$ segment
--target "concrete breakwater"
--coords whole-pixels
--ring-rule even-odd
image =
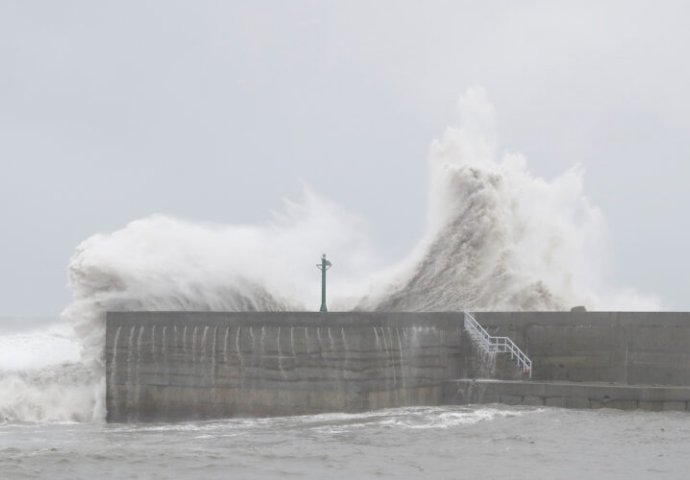
[[[464,331],[463,313],[375,313],[237,312],[116,312],[107,314],[106,347],[107,421],[160,421],[205,418],[307,414],[335,411],[353,412],[397,406],[495,402],[587,408],[601,407],[690,410],[690,313],[545,312],[477,312],[476,319],[493,335],[508,335],[533,359],[533,380],[525,379],[508,356],[488,356],[477,350]]]
[[[476,319],[494,336],[508,336],[529,353],[533,361],[533,376],[530,382],[513,380],[506,369],[496,368],[490,379],[461,379],[447,384],[446,401],[450,403],[494,403],[538,405],[572,408],[603,408],[690,411],[690,313],[682,312],[484,312],[476,314]]]
[[[108,314],[106,340],[107,421],[145,421],[246,416],[292,415],[333,411],[359,411],[402,405],[432,405],[442,403],[444,381],[461,377],[469,360],[467,347],[463,349],[462,315],[455,313],[424,314],[316,313],[117,312]]]
[[[534,362],[533,380],[583,382],[601,382],[628,385],[653,385],[690,386],[690,313],[670,312],[484,312],[475,314],[478,321],[493,335],[508,336],[527,352]]]

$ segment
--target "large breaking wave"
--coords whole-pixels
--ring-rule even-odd
[[[583,304],[592,309],[659,309],[657,300],[630,290],[611,287],[606,281],[606,235],[603,215],[583,194],[583,168],[576,166],[551,182],[530,174],[523,156],[499,151],[493,127],[493,111],[482,89],[471,89],[461,98],[462,123],[448,130],[431,147],[429,202],[426,231],[413,251],[401,261],[385,268],[369,244],[362,221],[306,187],[301,202],[286,202],[284,210],[267,226],[246,226],[199,224],[159,214],[133,222],[115,233],[94,235],[78,246],[68,268],[74,301],[63,313],[82,342],[82,364],[40,369],[40,375],[17,373],[12,375],[14,390],[39,391],[42,384],[81,393],[72,410],[62,405],[59,414],[32,414],[35,419],[104,419],[103,347],[106,311],[127,310],[271,310],[315,310],[319,278],[313,267],[321,252],[326,252],[336,261],[338,272],[331,283],[331,309],[411,311],[476,310],[557,310]],[[17,404],[22,394],[0,396],[0,414],[8,420],[28,420]]]
[[[624,288],[614,287],[607,283],[607,253],[605,220],[600,210],[588,201],[583,188],[584,169],[578,164],[550,182],[535,176],[528,171],[526,159],[518,153],[503,153],[499,151],[494,131],[493,110],[482,89],[470,89],[461,100],[461,126],[448,128],[441,138],[433,142],[430,158],[431,179],[427,232],[415,251],[389,274],[380,279],[376,289],[360,303],[359,308],[366,310],[562,310],[577,305],[586,305],[589,309],[646,310],[659,308],[658,299]]]

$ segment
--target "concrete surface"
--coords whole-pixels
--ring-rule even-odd
[[[584,408],[687,409],[690,398],[690,313],[549,312],[477,312],[476,319],[493,335],[507,335],[533,359],[533,379],[527,382],[507,355],[490,357],[477,351],[463,330],[463,313],[419,313],[193,312],[108,312],[105,347],[108,421],[161,421],[226,417],[308,414],[336,411],[352,412],[397,406],[492,402]]]
[[[610,382],[634,385],[690,385],[690,313],[654,312],[489,312],[475,314],[476,319],[493,335],[508,335],[533,361],[533,380],[592,382]]]
[[[334,411],[359,411],[396,406],[439,404],[443,399],[443,382],[461,376],[469,361],[470,348],[461,348],[463,337],[461,314],[299,313],[241,313],[125,312],[108,314],[106,339],[107,421],[147,421],[238,416],[265,416],[316,413]]]

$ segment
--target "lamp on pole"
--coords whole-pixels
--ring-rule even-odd
[[[326,271],[332,266],[331,262],[326,259],[326,254],[322,255],[321,263],[315,266],[322,272],[322,288],[321,303],[320,312],[327,312],[326,301]]]

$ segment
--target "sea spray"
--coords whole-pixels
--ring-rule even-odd
[[[105,311],[130,310],[264,311],[301,310],[310,308],[311,294],[319,281],[313,274],[314,252],[330,251],[340,259],[340,279],[352,277],[366,265],[376,264],[375,257],[364,235],[359,220],[305,187],[302,203],[286,201],[285,212],[275,213],[275,222],[263,227],[231,226],[194,223],[162,215],[156,215],[132,222],[124,228],[109,235],[102,234],[94,235],[80,244],[72,258],[69,270],[74,299],[62,316],[71,322],[84,343],[86,358],[102,363]],[[349,292],[354,297],[361,292]],[[358,285],[354,278],[349,284]]]
[[[371,292],[356,308],[362,310],[400,311],[489,310],[563,310],[575,305],[585,305],[591,309],[646,310],[659,308],[659,300],[630,290],[611,287],[606,282],[606,225],[601,211],[590,203],[584,193],[582,167],[577,165],[552,181],[534,176],[527,168],[527,161],[521,154],[500,152],[494,127],[493,110],[482,88],[468,90],[460,103],[463,123],[458,127],[450,127],[432,146],[430,156],[431,178],[427,232],[410,256],[376,278]]]

